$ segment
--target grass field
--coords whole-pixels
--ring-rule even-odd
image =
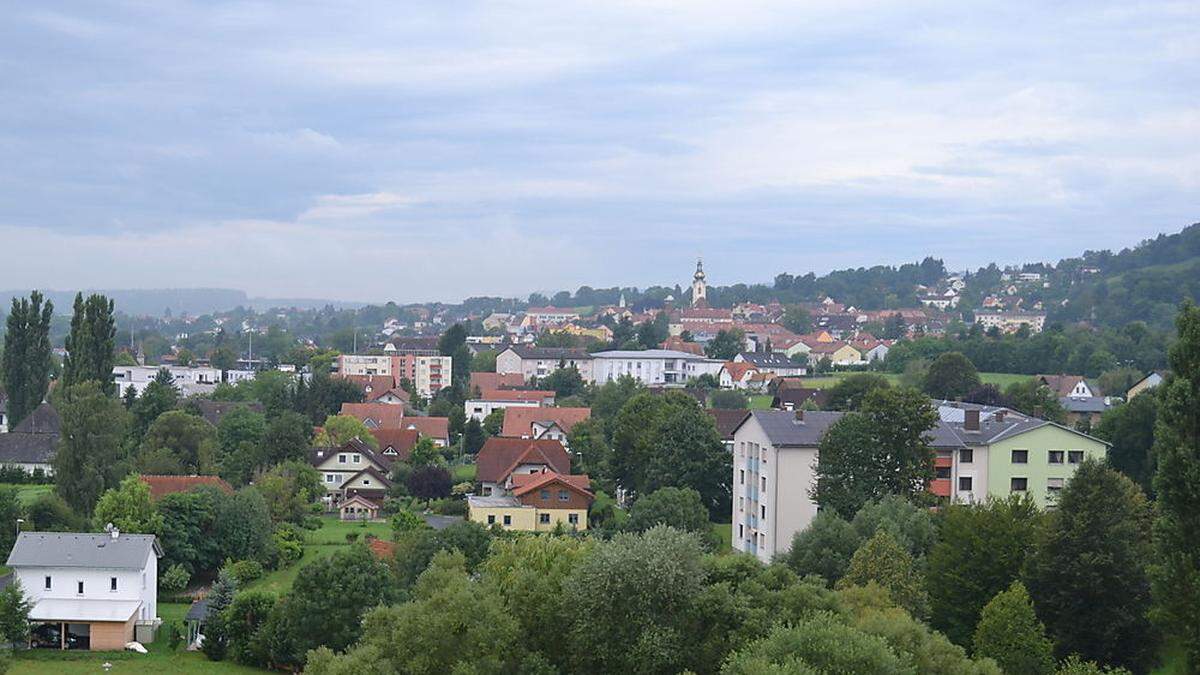
[[[391,525],[386,522],[374,523],[348,522],[340,520],[333,516],[322,517],[322,528],[307,532],[302,558],[296,563],[282,569],[272,571],[261,578],[246,585],[247,589],[263,590],[275,593],[285,593],[291,586],[302,567],[318,559],[332,555],[341,548],[348,545],[347,534],[357,533],[361,541],[368,534],[372,534],[381,539],[391,539]]]
[[[728,523],[711,523],[712,531],[720,538],[720,544],[717,552],[720,553],[732,552],[732,524]]]
[[[474,482],[476,474],[476,464],[463,464],[451,467],[451,471],[452,479],[455,484],[465,482]]]
[[[0,486],[16,488],[18,491],[18,497],[23,504],[28,505],[44,494],[48,494],[53,490],[54,486],[49,484],[0,484]]]
[[[768,394],[760,394],[758,395],[753,395],[749,397],[749,405],[750,409],[769,409],[773,400],[772,396]]]
[[[819,389],[830,388],[834,386],[844,378],[858,373],[832,373],[827,375],[812,377],[804,377],[800,379],[804,386]],[[980,372],[980,379],[985,384],[994,384],[1002,389],[1010,384],[1031,378],[1032,375]],[[900,375],[892,373],[877,373],[887,379],[891,384],[896,385],[900,384]]]

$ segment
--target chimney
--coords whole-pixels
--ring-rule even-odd
[[[794,419],[795,423],[804,423],[804,412],[803,408],[796,408],[794,411]]]
[[[969,431],[980,431],[980,411],[977,409],[968,409],[964,411],[964,430]]]
[[[1000,409],[994,412],[994,417],[997,423],[1001,423],[1003,422],[1007,412],[1008,411],[1004,409]]]

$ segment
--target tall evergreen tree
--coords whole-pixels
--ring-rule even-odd
[[[48,389],[51,366],[51,348],[49,333],[53,304],[36,291],[32,291],[29,299],[13,299],[11,311],[7,318],[2,365],[4,382],[7,388],[9,428],[13,428],[32,412],[43,400]]]
[[[1154,484],[1158,499],[1158,517],[1154,530],[1158,561],[1153,573],[1154,618],[1168,636],[1186,649],[1189,673],[1200,669],[1200,308],[1188,303],[1176,320],[1178,339],[1168,352],[1172,375],[1159,389],[1159,412],[1155,434],[1154,454],[1158,463]]]
[[[116,386],[112,374],[115,358],[115,339],[116,331],[113,301],[100,294],[92,294],[85,300],[81,293],[77,293],[74,303],[74,310],[70,330],[65,343],[67,354],[63,366],[63,383],[67,386],[90,380],[97,381],[106,395],[113,395]]]
[[[1040,618],[1055,641],[1060,657],[1072,654],[1142,672],[1154,650],[1154,635],[1147,616],[1150,605],[1150,584],[1147,572],[1150,555],[1151,508],[1142,492],[1128,477],[1098,461],[1086,460],[1061,492],[1058,506],[1049,516],[1026,563],[1026,583]]]

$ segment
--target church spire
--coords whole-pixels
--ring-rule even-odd
[[[706,280],[706,276],[702,264],[702,259],[698,258],[696,271],[693,278],[692,291],[692,296],[691,300],[694,307],[707,307],[706,291],[707,287]]]

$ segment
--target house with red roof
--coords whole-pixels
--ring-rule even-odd
[[[561,441],[564,447],[567,443],[567,436],[576,424],[589,418],[592,409],[584,407],[539,407],[537,408],[510,408],[506,410],[501,436],[517,438],[538,439],[552,439]]]
[[[432,439],[435,445],[439,447],[445,447],[449,445],[449,419],[445,417],[414,416],[403,417],[399,425],[399,429],[415,430],[422,436]]]
[[[368,429],[397,429],[402,428],[401,421],[404,416],[404,406],[385,403],[343,403],[339,414],[355,417],[364,423]]]
[[[484,496],[504,493],[512,487],[512,475],[517,474],[527,474],[548,470],[566,475],[570,472],[571,460],[566,448],[558,440],[491,437],[486,440],[476,459],[476,479],[480,484],[480,493]]]
[[[718,374],[718,380],[722,388],[744,389],[748,387],[752,376],[758,374],[759,370],[753,363],[728,361],[724,364]]]
[[[587,475],[571,475],[544,468],[534,472],[511,475],[511,489],[508,494],[468,495],[469,520],[488,526],[495,526],[508,530],[540,532],[551,531],[558,527],[579,530],[588,529],[587,514],[594,497],[590,489],[590,481]]]

